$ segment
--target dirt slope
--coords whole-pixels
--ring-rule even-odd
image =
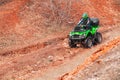
[[[79,79],[74,77],[79,74],[81,72],[82,74],[82,70],[83,71],[91,64],[99,58],[99,57],[104,55],[108,53],[106,52],[108,52],[112,49],[119,44],[120,44],[120,37],[117,37],[119,38],[112,40],[114,41],[111,41],[106,45],[103,46],[99,49],[93,53],[91,53],[93,54],[84,61],[86,62],[83,62],[83,64],[78,65],[78,67],[72,71],[68,73],[67,73],[61,77],[61,80],[70,80],[73,79],[71,80],[77,79]],[[118,73],[115,75],[119,75],[119,70]],[[101,61],[98,61],[98,65],[99,63]],[[79,76],[83,76],[84,75],[81,75]],[[81,78],[83,80],[84,80],[84,76],[83,79]],[[111,63],[116,63],[114,62],[113,62]],[[119,67],[119,66],[120,65],[116,66]],[[94,70],[94,69],[95,68],[91,69]],[[114,77],[112,78],[117,78],[115,77]],[[109,76],[109,73],[108,74]]]
[[[70,71],[71,70],[79,64],[82,63],[85,59],[86,58],[93,52],[98,49],[99,49],[100,45],[96,46],[91,49],[83,49],[82,47],[80,48],[74,49],[70,49],[67,45],[67,40],[63,38],[58,38],[60,39],[55,39],[45,43],[48,44],[42,47],[38,47],[40,46],[38,45],[35,47],[31,47],[27,49],[24,50],[20,49],[25,52],[26,52],[24,55],[24,53],[20,51],[20,54],[18,54],[18,51],[13,52],[15,53],[9,54],[1,55],[1,66],[0,64],[1,69],[0,72],[1,72],[0,76],[1,74],[0,78],[4,80],[9,79],[18,79],[22,80],[24,79],[28,80],[32,78],[41,77],[37,79],[43,80],[47,80],[49,77],[49,80],[51,80],[56,79],[62,75],[66,72]],[[103,44],[105,44],[111,40],[115,37],[120,36],[120,35],[116,33],[118,33],[120,28],[115,28],[115,29],[108,31],[104,33],[104,40]],[[53,71],[56,75],[54,77],[50,76],[53,75],[48,71],[52,69]],[[59,68],[61,64],[63,64],[64,65],[60,67],[62,68]],[[32,52],[28,52],[31,50],[34,50]],[[68,67],[67,66],[69,63],[69,70]],[[67,67],[67,68],[63,68],[63,66],[66,67]],[[39,48],[37,50],[35,48]],[[9,53],[9,52],[10,51],[6,52]],[[44,76],[48,75],[47,76],[47,77]],[[62,70],[63,72],[60,71]],[[58,73],[55,72],[57,71]],[[111,34],[113,35],[110,35]],[[81,61],[82,59],[82,62]],[[79,62],[76,62],[77,61]]]
[[[39,0],[11,0],[0,6],[0,26],[1,24],[0,31],[0,36],[1,34],[0,41],[1,45],[0,49],[2,50],[5,48],[11,49],[15,47],[28,46],[29,44],[33,44],[33,42],[36,42],[40,40],[38,39],[42,39],[48,36],[56,34],[63,33],[64,36],[64,34],[69,32],[79,20],[83,12],[88,12],[91,17],[96,17],[100,18],[101,24],[101,26],[108,27],[108,25],[112,26],[119,22],[120,15],[118,11],[120,6],[114,5],[116,3],[111,0],[107,1],[102,0],[97,3],[97,1],[96,0],[92,1],[86,0],[87,1],[82,0],[78,1],[71,0],[70,3],[69,1],[65,0],[67,1],[52,1],[54,2]],[[69,2],[69,4],[67,4],[68,2]],[[67,28],[70,27],[69,29]]]
[[[120,78],[120,49],[119,51],[120,45],[118,46],[117,46],[113,49],[108,52],[107,54],[102,56],[93,63],[88,66],[83,70],[81,71],[73,77],[73,80],[80,80],[78,79],[83,80],[119,80]]]
[[[119,5],[114,5],[114,3],[117,3],[110,0],[100,0],[98,3],[97,0],[92,1],[88,0],[76,0],[78,1],[72,0],[70,1],[68,0],[18,0],[4,0],[0,1],[0,69],[1,67],[0,74],[0,80],[8,80],[12,79],[17,80],[27,80],[31,79],[46,80],[51,80],[56,79],[63,74],[71,70],[79,64],[83,62],[87,57],[91,55],[91,53],[100,48],[101,45],[105,44],[116,37],[119,36],[120,27],[119,26],[120,18],[119,9]],[[101,24],[100,32],[102,32],[104,40],[102,44],[94,47],[91,49],[85,49],[81,47],[76,49],[72,49],[68,47],[67,40],[67,36],[69,32],[79,20],[83,12],[88,12],[91,17],[96,17],[100,18]],[[70,67],[65,68],[68,64]],[[49,73],[50,72],[54,72],[53,74]],[[54,75],[54,77],[52,76],[50,75]],[[75,61],[78,60],[78,62]]]

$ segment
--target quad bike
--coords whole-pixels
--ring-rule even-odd
[[[91,48],[93,45],[98,44],[102,42],[102,35],[99,31],[98,33],[97,31],[99,27],[99,20],[96,18],[90,18],[91,22],[91,24],[89,28],[86,28],[86,25],[84,25],[80,24],[76,26],[73,30],[73,31],[70,32],[69,37],[69,45],[72,49],[73,48],[77,46],[77,44],[81,44],[85,47],[87,48]]]

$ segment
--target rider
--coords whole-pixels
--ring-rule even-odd
[[[78,25],[84,25],[86,29],[87,28],[90,28],[90,22],[91,22],[89,17],[87,13],[84,13],[82,16],[81,20],[79,21]]]

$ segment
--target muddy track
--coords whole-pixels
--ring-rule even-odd
[[[72,77],[77,74],[82,70],[86,68],[86,67],[97,59],[101,56],[105,54],[111,49],[118,45],[119,43],[120,45],[120,37],[117,37],[119,38],[112,40],[114,41],[110,41],[107,45],[103,45],[101,48],[94,52],[91,56],[86,59],[84,63],[78,66],[76,67],[78,68],[76,68],[72,71],[63,75],[60,80],[73,80]]]
[[[0,56],[5,56],[15,54],[25,54],[38,50],[42,48],[44,48],[49,45],[56,44],[61,41],[62,41],[68,37],[66,36],[62,37],[60,37],[51,39],[47,41],[40,43],[42,42],[39,42],[35,44],[31,45],[18,49],[8,51],[4,52],[0,52]],[[101,31],[102,33],[103,34],[115,29],[116,29],[117,25],[116,27],[107,29],[108,30]]]
[[[6,69],[8,72],[12,72],[9,69],[19,68],[18,63],[20,66],[24,66],[24,67],[28,65],[33,66],[37,61],[42,59],[42,58],[47,60],[47,58],[45,58],[49,55],[52,55],[53,53],[57,53],[57,50],[59,54],[60,55],[56,54],[57,56],[62,55],[63,59],[58,59],[52,62],[46,64],[46,63],[47,62],[40,62],[42,63],[38,64],[38,67],[34,66],[34,69],[37,71],[49,68],[50,67],[58,66],[63,63],[66,59],[67,58],[71,59],[77,55],[79,54],[80,56],[79,52],[81,52],[85,53],[85,50],[89,51],[91,49],[76,48],[78,49],[66,49],[65,46],[61,45],[62,44],[61,43],[63,44],[63,42],[67,43],[67,41],[63,41],[68,38],[66,37],[59,37],[52,39],[39,43],[35,44],[22,48],[18,49],[5,52],[1,53],[0,52],[1,57],[5,58],[9,55],[11,55],[16,54],[14,55],[21,54],[26,54],[22,57],[20,56],[16,57],[12,57],[11,61],[10,59],[9,59],[4,62],[0,65],[2,70],[1,71],[1,77],[7,74]],[[116,40],[112,42],[103,48],[100,48],[100,50],[98,46],[98,50],[93,54],[97,54],[98,52],[102,52],[107,49],[111,45],[112,47],[112,45],[116,45],[116,43],[117,43],[119,39],[116,42]],[[79,67],[77,68],[78,70],[73,71],[69,73],[66,74],[73,74],[73,75],[79,71]],[[17,69],[16,75],[17,73],[18,72],[23,71],[21,67],[18,71]],[[104,32],[106,33],[110,33],[108,32],[112,33],[111,30],[109,31]],[[8,60],[10,60],[9,63],[11,62],[11,64],[7,64]],[[90,61],[94,61],[94,58],[92,56],[93,60],[92,58]],[[27,71],[27,69],[25,69],[24,73],[28,72]],[[30,74],[32,71],[33,70],[29,70]],[[21,60],[22,60],[23,58],[23,61],[18,61]],[[110,36],[106,36],[104,37],[108,37]],[[105,40],[105,42],[107,41],[109,40]],[[44,65],[45,63],[46,65],[46,67]],[[38,51],[36,54],[37,49]],[[23,76],[25,75],[20,74]],[[59,45],[56,44],[59,44],[61,44],[60,45]],[[88,64],[87,61],[86,64]],[[25,58],[28,57],[27,59]],[[7,67],[5,66],[8,65]],[[114,31],[116,31],[115,29]],[[114,35],[113,37],[115,37]],[[54,45],[57,45],[57,46],[56,46]],[[39,67],[40,66],[42,67]]]
[[[60,38],[55,38],[44,42],[31,45],[23,48],[9,51],[0,53],[0,56],[5,56],[13,54],[26,54],[31,52],[34,51],[38,50],[42,48],[45,48],[46,46],[54,44],[60,41],[65,39],[67,37],[58,37]]]

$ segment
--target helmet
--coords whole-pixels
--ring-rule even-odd
[[[87,19],[88,18],[88,14],[86,13],[85,12],[82,16],[83,19]]]

